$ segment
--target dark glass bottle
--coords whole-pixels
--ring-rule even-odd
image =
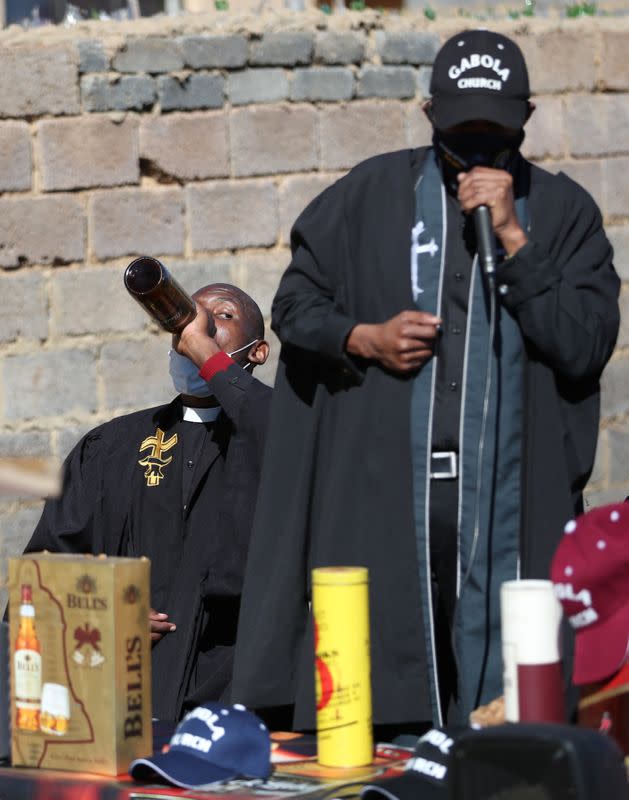
[[[134,299],[155,319],[162,328],[171,333],[178,333],[196,317],[196,308],[193,300],[158,259],[143,255],[131,262],[126,269],[124,275],[125,286]]]

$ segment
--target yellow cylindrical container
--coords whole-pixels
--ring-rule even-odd
[[[368,570],[363,567],[328,567],[312,569],[312,602],[315,631],[315,679],[316,685],[318,762],[329,767],[356,767],[370,764],[373,758],[368,595]]]

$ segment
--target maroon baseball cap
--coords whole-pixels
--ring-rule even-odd
[[[623,664],[627,655],[629,640],[629,503],[619,503],[594,509],[569,522],[564,529],[564,535],[554,555],[551,567],[551,576],[557,597],[561,602],[565,614],[576,633],[573,679],[575,684],[585,684],[605,679],[615,673]]]

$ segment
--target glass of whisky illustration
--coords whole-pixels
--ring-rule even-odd
[[[15,679],[16,718],[15,722],[17,730],[37,732],[39,728],[42,680],[41,646],[37,636],[35,625],[35,612],[32,600],[32,588],[30,584],[23,584],[21,588],[21,603],[19,613],[19,627],[15,645],[14,659]]]
[[[43,685],[42,690],[40,724],[40,729],[43,733],[61,736],[67,734],[70,715],[69,693],[67,687],[60,684],[47,682]]]

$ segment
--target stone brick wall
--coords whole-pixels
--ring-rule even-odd
[[[136,253],[161,257],[188,289],[216,280],[235,282],[256,297],[267,317],[277,281],[287,263],[290,224],[308,201],[358,161],[379,152],[427,143],[431,133],[419,105],[427,95],[432,60],[442,40],[464,24],[454,17],[430,24],[423,16],[386,17],[370,12],[328,16],[312,13],[239,18],[224,14],[112,24],[84,23],[71,30],[3,31],[0,41],[0,455],[52,455],[62,459],[83,432],[114,415],[171,398],[167,369],[168,336],[159,332],[123,290],[122,270]],[[563,169],[586,186],[599,203],[617,253],[616,264],[624,281],[629,281],[629,123],[628,19],[507,22],[500,27],[518,40],[528,59],[537,110],[528,126],[525,153],[552,171]],[[629,327],[625,316],[614,358],[604,377],[602,434],[588,500],[594,505],[629,494]],[[6,496],[0,500],[0,556],[20,551],[40,514],[41,503]],[[271,383],[275,360],[259,373]],[[622,308],[629,306],[629,286],[623,286]]]

